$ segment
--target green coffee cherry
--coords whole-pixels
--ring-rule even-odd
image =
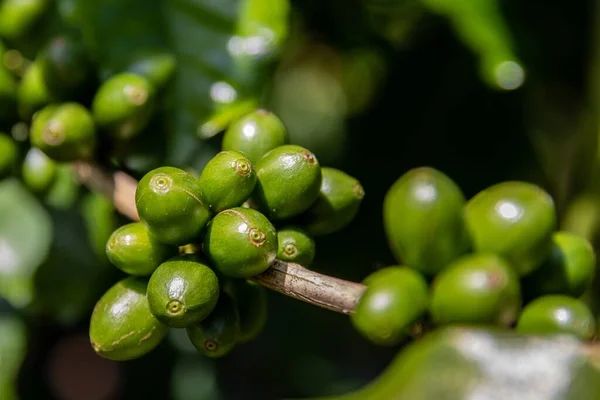
[[[142,276],[148,276],[152,274],[160,264],[172,257],[177,255],[177,248],[160,243],[150,236],[148,229],[142,222],[134,222],[122,226],[113,231],[106,243],[106,254],[110,262],[116,267],[129,275]]]
[[[211,212],[217,213],[226,209],[240,206],[245,201],[249,198],[256,184],[256,174],[253,166],[249,159],[239,152],[233,151],[223,151],[214,156],[206,165],[202,171],[198,180],[200,185],[202,198],[204,202],[209,208]]]
[[[590,242],[583,237],[569,232],[559,231],[552,234],[552,247],[549,258],[535,271],[523,279],[524,290],[532,297],[537,297],[547,294],[562,294],[577,297],[581,296],[590,285],[595,276],[596,258],[594,250]]]
[[[6,123],[10,123],[14,122],[17,112],[17,89],[18,87],[14,77],[4,68],[0,64],[0,122]]]
[[[277,251],[277,234],[275,228],[264,215],[257,211],[252,209],[237,207],[220,212],[209,222],[204,239],[203,250],[219,272],[228,277],[237,278],[247,278],[264,272],[276,257]]]
[[[528,304],[523,310],[517,324],[516,328],[517,332],[524,334],[544,335],[549,334],[569,334],[574,336],[581,340],[589,340],[595,335],[596,323],[593,314],[585,304],[579,300],[565,295],[548,295],[539,298]]]
[[[430,307],[430,311],[433,321],[438,324],[474,324],[508,326],[515,322],[521,307],[521,293],[518,278],[510,265],[497,255],[489,254],[470,254],[459,258],[438,274],[432,284],[432,297]]]
[[[25,35],[33,25],[41,16],[50,2],[47,0],[30,0],[26,1],[20,0],[3,0],[0,4],[0,37],[15,39],[19,38]]]
[[[525,182],[510,181],[494,185],[480,192],[469,201],[465,208],[465,220],[472,239],[475,251],[496,253],[506,259],[520,276],[524,276],[539,268],[550,252],[552,235],[556,227],[556,212],[553,200],[550,195],[538,186]]]
[[[287,131],[281,120],[275,114],[263,109],[259,109],[246,115],[235,122],[228,128],[223,137],[222,150],[230,150],[242,152],[255,164],[268,152],[277,147],[282,146],[288,143],[288,138]]]
[[[14,171],[18,156],[18,148],[15,142],[11,137],[4,133],[0,133],[0,179],[11,175]]]
[[[182,328],[203,320],[212,312],[216,305],[219,297],[219,281],[215,273],[206,265],[197,261],[193,255],[183,255],[171,259],[161,264],[154,272],[150,278],[148,285],[148,300],[151,312],[160,321],[169,327]]]
[[[362,282],[368,286],[359,300],[354,313],[350,316],[352,324],[359,333],[372,342],[379,345],[395,345],[408,336],[410,327],[426,313],[428,302],[428,289],[426,280],[417,272],[407,267],[395,266],[390,266],[373,273]]]
[[[254,197],[260,208],[271,218],[275,220],[282,220],[299,215],[305,211],[317,200],[322,180],[321,168],[317,159],[313,153],[302,147],[294,145],[284,145],[271,150],[256,163],[257,178],[258,178]]]
[[[427,167],[419,167],[406,172],[393,184],[385,195],[383,207],[383,222],[389,245],[397,261],[417,270],[427,276],[432,276],[439,272],[451,262],[468,251],[469,242],[462,215],[466,201],[461,190],[448,176],[437,170]]]
[[[40,150],[34,147],[32,147],[27,153],[23,162],[21,171],[22,179],[26,186],[32,191],[38,193],[46,192],[53,183],[56,177],[57,167],[56,162],[47,156]]]
[[[229,279],[225,284],[223,289],[234,301],[239,314],[240,331],[237,340],[238,343],[245,343],[254,340],[262,331],[266,324],[268,311],[267,294],[265,289],[254,282],[244,279]]]
[[[305,218],[304,225],[308,233],[314,236],[320,236],[330,234],[340,230],[347,226],[354,218],[358,211],[364,195],[364,191],[362,186],[359,181],[342,171],[332,168],[322,167],[322,179],[319,196],[316,201],[308,210],[305,214]]]
[[[116,139],[129,139],[138,134],[146,127],[155,108],[155,89],[148,79],[132,73],[121,73],[111,77],[100,86],[93,100],[92,109],[94,119],[100,128]]]
[[[69,210],[73,208],[79,197],[81,185],[74,175],[72,166],[68,163],[57,163],[55,177],[52,183],[44,195],[44,200],[45,204],[53,208],[61,210]]]
[[[84,194],[80,206],[80,213],[86,232],[86,237],[91,249],[99,261],[103,262],[108,259],[106,251],[106,245],[114,231],[118,229],[120,223],[115,205],[112,198],[101,193],[95,192],[89,192]]]
[[[153,54],[149,54],[139,57],[131,64],[126,69],[126,71],[146,78],[157,88],[162,88],[169,82],[174,74],[176,67],[176,59],[171,53],[155,53]]]
[[[69,102],[58,105],[49,105],[36,113],[33,118],[31,132],[31,145],[38,148],[51,158],[60,162],[70,162],[81,159],[87,159],[92,157],[96,141],[94,122],[88,110],[78,103]]]
[[[197,350],[208,357],[215,358],[223,357],[233,350],[238,341],[240,329],[239,315],[232,298],[228,294],[224,293],[219,298],[217,305],[214,310],[207,318],[200,322],[187,327],[186,331],[190,341]]]
[[[173,167],[159,167],[147,173],[138,183],[135,196],[137,210],[141,221],[145,223],[153,237],[160,242],[167,244],[181,246],[192,242],[199,237],[201,231],[207,223],[210,217],[209,211],[201,201],[201,191],[197,179],[186,171]]]
[[[289,226],[278,230],[277,232],[278,246],[277,258],[283,261],[296,263],[307,267],[311,265],[315,256],[316,248],[314,240],[310,237],[306,231],[301,228],[293,226]]]
[[[35,112],[52,102],[53,98],[43,76],[39,62],[34,61],[27,69],[17,89],[18,111],[20,117],[25,120],[29,120]]]
[[[89,332],[90,341],[95,352],[105,358],[116,361],[123,361],[138,358],[148,353],[158,346],[167,333],[168,328],[162,324],[151,314],[146,296],[147,282],[144,278],[130,277],[115,284],[98,301],[91,316]]]
[[[82,91],[90,82],[93,72],[93,68],[88,54],[83,44],[70,37],[64,36],[59,36],[52,39],[41,51],[36,61],[38,64],[44,81],[49,90],[55,98],[67,100],[75,96],[79,98]]]

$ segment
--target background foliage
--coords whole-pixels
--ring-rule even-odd
[[[7,49],[18,49],[26,61],[34,59],[37,51],[55,34],[67,32],[83,39],[99,66],[100,80],[122,70],[144,68],[138,57],[151,54],[176,63],[174,80],[160,96],[164,105],[155,122],[119,167],[139,178],[147,169],[166,164],[198,171],[219,150],[219,128],[256,103],[270,108],[280,116],[290,131],[291,142],[311,148],[323,164],[343,169],[363,182],[366,194],[360,213],[348,229],[329,237],[318,238],[314,270],[357,282],[381,266],[394,264],[382,227],[381,206],[385,192],[400,175],[411,167],[429,165],[444,171],[459,184],[468,198],[486,186],[505,180],[526,180],[540,184],[555,197],[563,225],[594,239],[600,213],[597,153],[599,111],[598,8],[595,2],[488,0],[301,0],[47,0],[24,36],[11,36],[9,24],[0,23],[0,35]],[[117,364],[95,357],[87,341],[88,319],[96,299],[121,275],[106,261],[102,247],[116,225],[123,222],[107,200],[85,191],[66,172],[48,197],[36,198],[14,180],[0,183],[0,296],[5,300],[0,307],[0,399],[19,393],[22,398],[101,399],[171,398],[176,399],[271,399],[335,394],[358,388],[379,374],[399,349],[371,346],[352,329],[348,318],[269,292],[269,321],[259,340],[240,347],[225,359],[214,361],[200,357],[177,331],[154,352],[140,360]],[[6,130],[19,137],[19,126],[2,126]],[[0,9],[7,7],[13,0],[1,0]],[[16,387],[8,378],[19,375]]]

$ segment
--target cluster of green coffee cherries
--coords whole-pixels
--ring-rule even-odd
[[[125,164],[124,159],[153,131],[152,120],[165,105],[161,92],[170,80],[175,68],[175,59],[168,53],[155,53],[141,54],[128,65],[108,75],[100,73],[96,64],[80,40],[66,33],[50,38],[29,61],[16,49],[6,47],[0,42],[0,148],[0,177],[17,176],[34,193],[50,196],[62,182],[72,178],[71,164],[76,161],[103,158],[106,164],[113,161],[119,166]]]
[[[255,108],[231,122],[223,133],[221,150],[198,173],[169,166],[134,169],[142,176],[136,191],[135,200],[140,221],[127,224],[115,230],[106,244],[106,253],[110,261],[129,276],[114,285],[98,301],[90,320],[90,341],[95,350],[104,357],[115,360],[126,360],[139,357],[155,348],[170,329],[186,329],[191,343],[210,357],[224,356],[238,343],[247,342],[258,335],[266,320],[266,294],[264,289],[248,279],[263,272],[277,259],[310,267],[315,256],[315,237],[339,231],[352,221],[365,193],[356,179],[340,170],[320,165],[312,151],[289,143],[287,131],[280,118],[267,110]],[[175,59],[167,53],[141,55],[129,65],[103,77],[80,40],[64,35],[51,38],[31,62],[25,63],[17,51],[0,47],[1,60],[11,59],[11,71],[0,63],[0,127],[12,127],[11,134],[0,134],[0,176],[18,176],[31,191],[48,199],[64,176],[73,181],[71,164],[80,161],[94,161],[117,168],[128,167],[126,160],[138,142],[148,143],[154,119],[166,105],[161,91],[166,88],[175,68]]]
[[[384,223],[389,245],[400,265],[382,268],[368,276],[363,282],[367,287],[351,319],[356,329],[372,342],[382,345],[395,345],[417,332],[415,328],[449,325],[482,326],[514,330],[527,335],[566,334],[585,341],[595,338],[596,320],[587,301],[596,268],[596,257],[592,245],[583,237],[558,229],[555,205],[550,195],[538,186],[527,182],[509,181],[492,185],[467,200],[457,185],[444,173],[428,167],[409,170],[391,186],[384,200]]]
[[[356,179],[337,169],[321,166],[313,153],[305,148],[287,143],[287,132],[278,117],[262,108],[239,119],[224,134],[221,151],[207,162],[198,177],[184,170],[169,166],[156,168],[144,175],[136,187],[135,200],[140,221],[124,225],[113,232],[106,245],[107,256],[115,266],[130,275],[110,288],[97,303],[90,321],[90,340],[96,352],[109,359],[124,360],[140,357],[156,347],[170,328],[185,329],[190,341],[198,351],[210,357],[223,357],[238,344],[252,340],[260,333],[265,322],[266,306],[265,289],[248,279],[266,271],[276,259],[310,266],[315,256],[315,245],[313,237],[333,233],[345,227],[356,215],[364,195],[362,186]]]

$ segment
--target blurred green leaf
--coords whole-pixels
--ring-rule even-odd
[[[600,398],[600,384],[597,355],[590,357],[590,352],[584,348],[578,340],[568,336],[525,336],[512,331],[452,328],[447,328],[436,331],[404,348],[376,379],[361,389],[347,394],[321,398],[321,400],[352,400],[357,399],[383,400],[396,399],[429,400],[501,399],[554,400],[590,400]]]
[[[53,239],[51,218],[38,201],[17,180],[5,180],[0,183],[0,296],[8,300],[15,308],[22,308],[28,306],[33,297],[33,277],[37,269],[45,259]]]
[[[343,69],[341,79],[342,86],[346,95],[348,107],[348,115],[354,115],[359,114],[372,104],[373,100],[378,93],[381,87],[387,72],[384,58],[375,50],[367,48],[357,48],[347,54],[343,54]]]
[[[571,201],[563,216],[560,225],[562,230],[576,234],[586,238],[596,247],[600,244],[598,242],[600,231],[600,196],[592,193],[582,193]]]
[[[341,55],[327,46],[316,46],[304,50],[311,52],[301,60],[296,62],[292,65],[279,71],[275,79],[271,96],[271,108],[282,120],[288,131],[290,143],[308,148],[316,155],[322,165],[332,166],[339,162],[347,148],[347,134],[346,117],[348,113],[348,100],[338,68],[342,62]]]
[[[16,39],[21,38],[26,34],[30,33],[35,24],[41,17],[47,9],[50,2],[49,0],[3,0],[0,4],[0,36],[9,39]]]
[[[167,97],[168,130],[170,138],[166,163],[178,166],[188,164],[204,144],[197,137],[208,138],[220,132],[234,119],[247,112],[248,102],[255,103],[261,95],[262,81],[270,62],[278,53],[287,35],[288,0],[133,0],[126,2],[115,0],[78,0],[75,6],[70,7],[71,20],[77,21],[88,44],[104,68],[104,77],[124,69],[141,55],[151,50],[172,52],[175,56],[177,64],[174,80]]]
[[[80,28],[85,41],[95,60],[99,62],[107,75],[113,74],[124,69],[143,52],[152,49],[160,50],[165,48],[167,43],[161,11],[162,0],[130,0],[126,1],[114,0],[76,0],[72,2],[62,1],[62,7],[58,7],[64,15],[70,16],[69,20]]]
[[[68,210],[73,207],[78,198],[81,185],[76,179],[71,164],[58,164],[57,167],[56,176],[53,183],[46,194],[44,200],[45,204],[57,209],[64,210]]]
[[[457,34],[464,44],[479,56],[480,64],[480,72],[486,83],[495,89],[514,90],[521,86],[525,79],[525,70],[520,60],[515,54],[515,45],[513,36],[502,14],[498,0],[421,0],[422,4],[430,11],[448,18]]]
[[[87,229],[79,207],[75,207],[69,210],[51,210],[51,214],[54,221],[54,238],[49,255],[35,273],[34,301],[31,307],[31,311],[38,315],[43,315],[65,325],[69,325],[75,323],[86,314],[101,295],[104,288],[102,284],[114,270],[104,257],[100,258],[95,252],[88,238],[89,233]]]
[[[268,68],[268,63],[276,59],[279,55],[288,36],[288,20],[290,9],[289,0],[242,0],[240,13],[237,22],[235,34],[228,42],[228,49],[234,60],[235,73],[237,80],[252,88],[252,93],[261,93],[265,69]]]
[[[0,398],[4,400],[17,400],[17,382],[18,374],[27,352],[27,329],[22,319],[16,315],[6,314],[0,314]]]
[[[88,193],[83,199],[81,208],[83,220],[86,230],[88,240],[93,251],[98,259],[108,262],[106,254],[106,244],[114,230],[118,228],[119,224],[114,204],[109,198],[101,194],[95,193]]]
[[[234,32],[239,5],[239,0],[223,0],[218,2],[206,0],[165,0],[165,17],[172,48],[178,62],[178,66],[172,89],[172,93],[177,105],[170,118],[172,140],[168,150],[167,162],[177,165],[187,165],[204,144],[198,138],[198,133],[202,131],[202,125],[210,122],[210,116],[215,110],[235,103],[238,99],[239,93],[232,79],[234,69],[231,56],[227,49],[227,44]],[[213,127],[215,133],[219,131]]]

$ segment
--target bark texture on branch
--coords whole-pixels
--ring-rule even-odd
[[[331,277],[308,269],[300,265],[276,260],[267,271],[250,279],[265,287],[283,294],[329,310],[345,314],[351,314],[354,310],[357,303],[365,288],[362,284]],[[125,216],[133,220],[140,220],[135,205],[135,193],[137,182],[134,178],[120,171],[108,172],[93,164],[85,162],[76,162],[74,166],[75,173],[79,181],[93,191],[103,194],[112,199],[116,209]]]
[[[276,260],[266,272],[251,278],[253,280],[265,287],[306,302],[334,311],[345,314],[353,313],[358,300],[365,289],[364,285],[335,278],[312,271],[300,265]]]

